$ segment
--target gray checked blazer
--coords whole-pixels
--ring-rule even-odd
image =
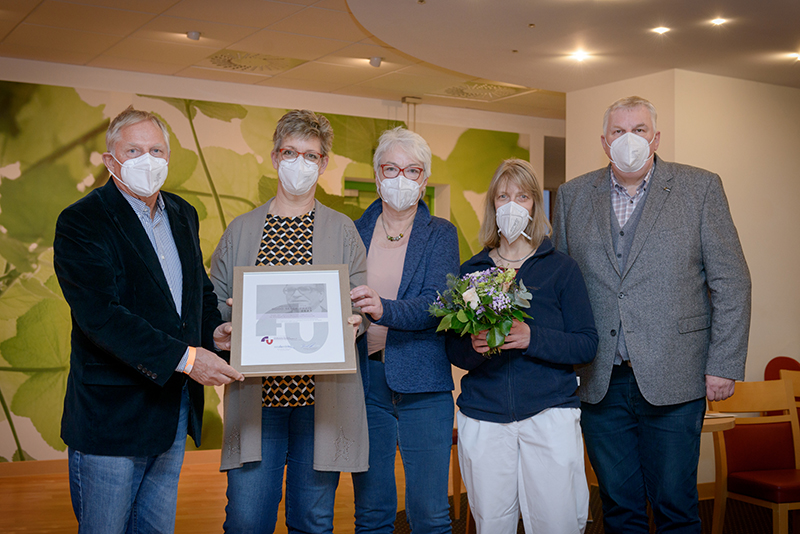
[[[705,395],[705,374],[743,380],[748,341],[751,303],[751,285],[749,272],[719,176],[701,169],[657,159],[648,193],[625,267],[620,271],[612,240],[611,184],[608,167],[581,176],[562,185],[558,191],[554,216],[554,242],[557,249],[569,254],[578,262],[587,285],[600,339],[597,356],[591,365],[578,369],[581,400],[592,404],[600,402],[607,392],[617,345],[617,329],[623,328],[633,371],[643,396],[653,405],[672,405],[700,398]]]

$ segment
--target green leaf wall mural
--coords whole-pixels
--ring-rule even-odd
[[[51,259],[55,222],[62,209],[106,182],[108,175],[100,156],[105,150],[105,134],[111,117],[122,110],[120,101],[157,113],[169,127],[171,152],[169,174],[164,189],[183,196],[199,211],[201,242],[206,265],[226,225],[237,216],[261,204],[275,194],[278,179],[270,158],[274,128],[286,109],[141,95],[124,95],[94,91],[83,97],[80,89],[0,81],[0,434],[11,438],[0,442],[0,462],[62,457],[65,446],[60,437],[60,420],[69,367],[70,315],[55,278]],[[431,183],[450,186],[450,219],[459,229],[462,261],[480,249],[477,239],[480,217],[475,208],[475,197],[484,194],[493,172],[501,160],[510,157],[529,158],[519,134],[450,127],[450,154],[434,154]],[[316,189],[319,201],[356,219],[364,210],[340,195],[345,179],[372,182],[372,155],[380,133],[403,122],[326,113],[334,129],[334,144],[324,186]],[[204,415],[203,448],[219,448],[221,441],[220,397],[214,388],[206,388],[206,407]]]

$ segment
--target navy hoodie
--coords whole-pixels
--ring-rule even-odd
[[[461,337],[450,331],[447,340],[447,355],[452,364],[469,372],[461,380],[461,393],[456,402],[463,414],[473,419],[502,423],[524,420],[550,407],[580,407],[580,401],[576,393],[577,381],[573,366],[590,363],[596,355],[598,337],[586,287],[577,263],[570,257],[555,250],[550,240],[545,238],[534,255],[525,261],[517,274],[517,280],[521,279],[532,295],[530,308],[525,310],[532,318],[525,320],[531,331],[530,344],[526,350],[515,349],[505,350],[489,358],[474,351],[469,334]],[[461,275],[494,267],[495,263],[486,248],[461,266]]]

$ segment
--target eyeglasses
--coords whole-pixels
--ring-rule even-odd
[[[304,294],[308,294],[313,292],[318,291],[318,288],[312,285],[288,285],[283,288],[284,294],[290,295],[298,291]]]
[[[384,177],[389,179],[397,177],[401,173],[408,179],[415,181],[423,175],[424,169],[418,166],[413,165],[402,168],[393,164],[381,164],[380,166],[382,174]]]
[[[324,156],[318,152],[312,151],[301,152],[288,148],[279,148],[280,157],[282,161],[293,162],[298,156],[302,156],[308,163],[318,165],[321,160]]]

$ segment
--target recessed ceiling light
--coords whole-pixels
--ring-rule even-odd
[[[199,40],[201,33],[198,31],[188,31],[186,34],[187,38],[191,40],[195,40],[195,41]]]
[[[658,28],[653,28],[652,31],[659,34],[663,34],[662,35],[667,32],[671,30],[670,29],[665,27],[656,27]]]
[[[376,57],[371,57],[369,60],[369,64],[372,66],[377,68],[381,66],[381,63],[383,58],[375,56]]]
[[[800,61],[800,53],[792,53],[788,56],[791,57],[797,60],[798,61]]]
[[[589,54],[584,51],[580,50],[571,54],[570,57],[576,60],[577,61],[581,62],[588,58],[589,58]]]
[[[723,24],[727,22],[727,20],[722,18],[716,18],[711,21],[711,23],[718,26]]]

